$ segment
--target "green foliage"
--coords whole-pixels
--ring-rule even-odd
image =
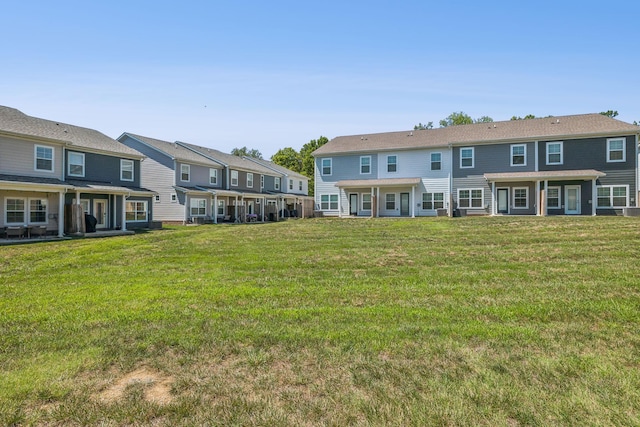
[[[304,144],[300,151],[300,154],[302,161],[301,173],[309,178],[309,195],[314,196],[314,183],[315,161],[312,155],[313,152],[324,145],[329,142],[328,138],[321,135],[318,139],[310,140],[308,143]]]
[[[286,147],[277,151],[271,158],[271,161],[279,165],[289,169],[295,172],[301,173],[302,167],[302,159],[300,154],[294,149],[290,147]]]
[[[458,125],[470,124],[474,123],[473,119],[468,115],[461,111],[462,112],[455,112],[451,113],[448,117],[444,119],[439,122],[440,127],[446,127]]]
[[[619,111],[610,110],[608,110],[604,112],[600,112],[600,114],[601,114],[608,117],[613,118],[614,118],[619,115],[618,112]]]
[[[234,148],[231,150],[231,154],[236,156],[243,157],[243,156],[250,157],[258,159],[263,159],[262,155],[260,151],[256,149],[249,149],[245,146],[241,147],[243,148]]]
[[[424,130],[433,129],[434,126],[432,121],[431,121],[426,124],[419,123],[419,124],[414,126],[414,130]]]
[[[494,121],[491,117],[487,116],[483,116],[473,121],[476,123],[489,123]]]
[[[517,116],[512,116],[510,120],[523,120],[532,119],[536,118],[536,116],[532,114],[528,114],[523,117]]]

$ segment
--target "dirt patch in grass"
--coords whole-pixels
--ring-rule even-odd
[[[144,396],[145,400],[163,405],[171,403],[173,399],[171,392],[171,386],[175,380],[170,376],[165,376],[147,367],[143,367],[128,373],[120,377],[111,385],[95,396],[97,399],[105,403],[115,403],[124,398],[128,387],[138,385],[142,385],[144,389]]]

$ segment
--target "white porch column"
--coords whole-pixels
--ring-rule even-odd
[[[121,229],[122,231],[126,231],[127,230],[126,225],[126,197],[123,193],[122,198],[122,225]]]
[[[371,187],[371,216],[372,218],[376,216],[375,214],[377,211],[377,199],[375,195],[375,188],[373,187]]]
[[[339,193],[338,194],[338,217],[342,217],[342,202],[341,204],[342,198],[342,189],[338,188]]]
[[[214,199],[213,214],[213,218],[214,224],[217,224],[217,219],[218,203],[217,194],[218,193],[214,194]]]
[[[239,221],[238,216],[238,197],[236,194],[235,198],[234,211],[235,212],[234,217],[234,222],[238,223],[237,222]]]
[[[548,216],[548,182],[550,181],[546,180],[544,182],[545,198],[544,205],[544,209],[543,216]],[[561,195],[559,193],[558,196],[560,200]]]
[[[264,223],[265,222],[266,208],[266,197],[263,197],[261,203],[261,215],[262,221],[260,222]]]
[[[415,218],[416,197],[416,192],[415,194],[416,186],[414,186],[412,187],[411,204],[411,217],[414,218]]]
[[[592,216],[596,216],[597,198],[597,192],[596,179],[595,177],[592,181]]]
[[[492,209],[491,214],[493,215],[497,215],[497,208],[496,189],[496,185],[495,181],[491,183],[492,203]]]
[[[540,180],[537,180],[536,183],[536,216],[541,216],[541,209],[540,200],[541,202],[540,193],[541,189],[540,184]]]
[[[60,191],[59,194],[58,218],[58,237],[63,237],[64,235],[64,211],[65,193],[62,191]]]

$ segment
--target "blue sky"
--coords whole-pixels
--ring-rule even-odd
[[[257,148],[267,158],[283,147],[299,148],[313,138],[412,129],[417,122],[439,121],[455,111],[463,111],[475,118],[486,115],[496,120],[507,120],[514,115],[562,115],[617,110],[622,121],[640,121],[640,35],[635,21],[640,14],[640,2],[521,2],[333,1],[258,1],[232,2],[210,1],[22,1],[3,5],[0,78],[0,104],[17,108],[30,115],[97,129],[114,138],[126,131],[171,141],[180,140],[228,151],[235,147]]]

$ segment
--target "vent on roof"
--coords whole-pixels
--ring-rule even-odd
[[[413,136],[413,132],[411,132],[406,136]]]

